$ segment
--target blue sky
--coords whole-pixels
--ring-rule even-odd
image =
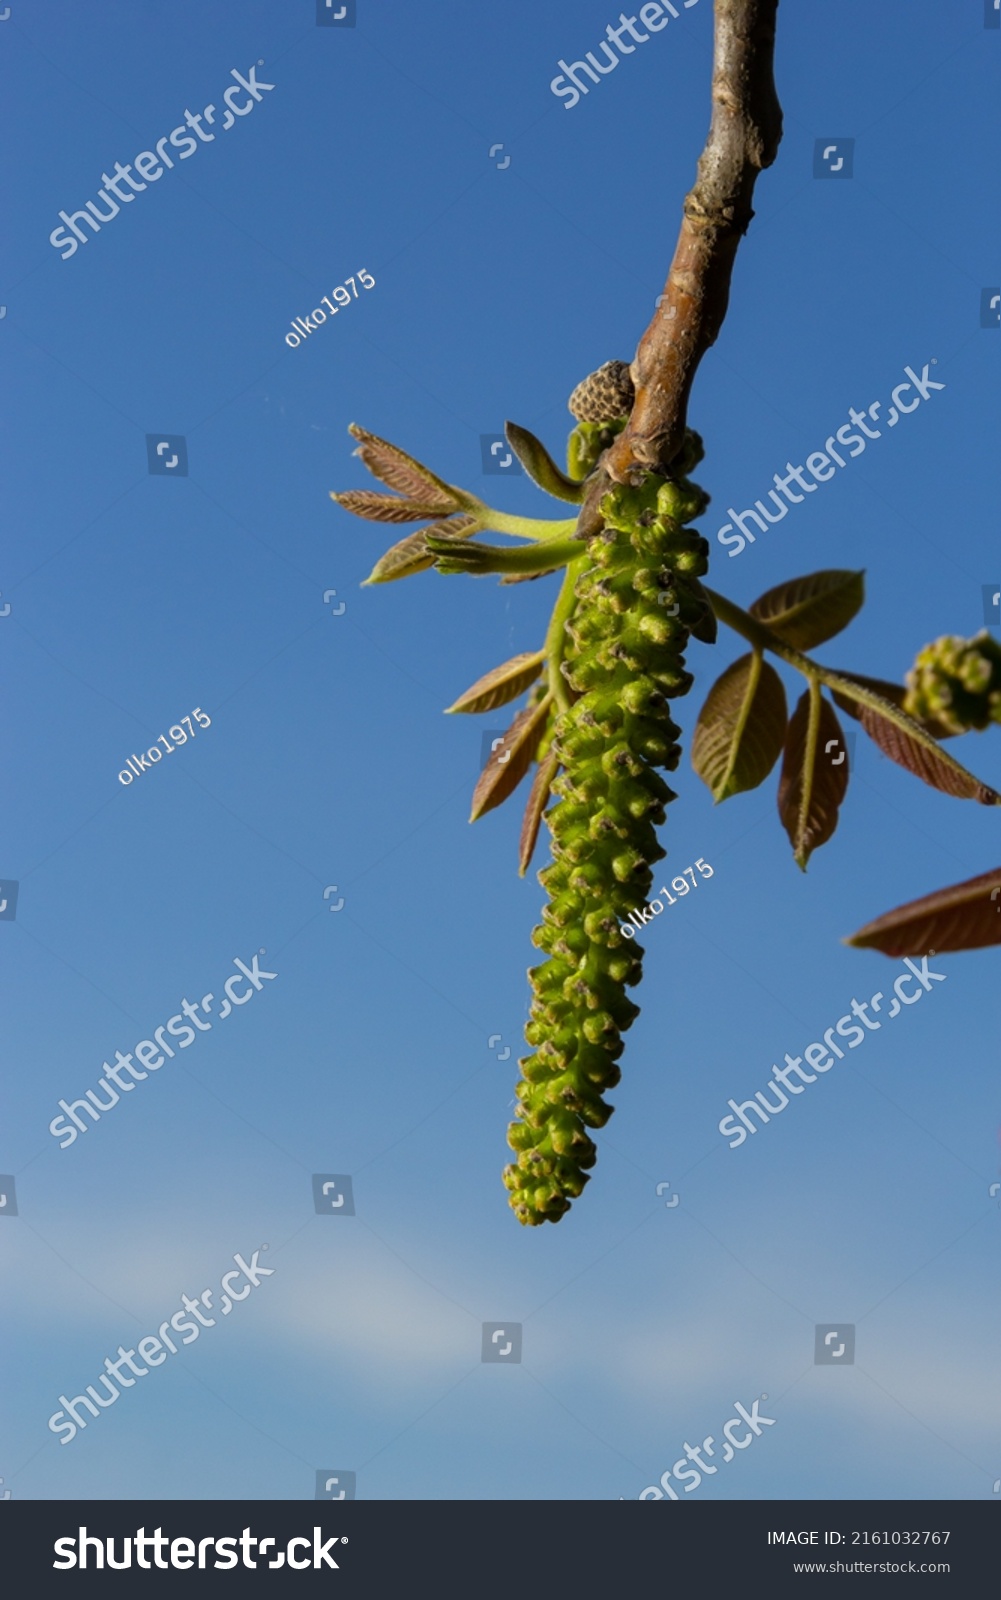
[[[7,1077],[0,1168],[15,1176],[19,1216],[0,1218],[4,1278],[2,1491],[19,1498],[311,1498],[317,1470],[352,1470],[364,1498],[631,1498],[755,1398],[775,1424],[686,1498],[981,1498],[1001,1472],[997,1355],[997,952],[943,958],[934,989],[736,1151],[716,1131],[726,1109],[900,969],[839,940],[897,902],[993,867],[1001,857],[995,813],[933,792],[862,744],[836,837],[799,873],[775,814],[774,781],[717,809],[684,757],[663,835],[671,874],[703,857],[715,875],[650,928],[640,1005],[591,1184],[558,1228],[518,1228],[500,1182],[541,889],[515,873],[520,798],[468,828],[484,720],[440,714],[479,674],[542,639],[553,587],[422,577],[381,589],[358,588],[389,536],[332,505],[327,491],[363,485],[346,426],[356,420],[506,510],[559,515],[520,473],[483,477],[479,441],[513,417],[563,452],[572,386],[606,359],[630,358],[662,285],[707,122],[712,10],[699,0],[568,109],[548,88],[559,67],[596,49],[615,13],[597,0],[497,6],[358,0],[355,28],[317,28],[312,4],[13,3],[0,35],[11,132],[31,154],[5,168],[9,240],[3,272],[10,531],[0,573],[6,677],[4,878],[20,882],[16,920],[3,922]],[[823,566],[867,569],[867,608],[820,659],[897,680],[929,638],[982,626],[981,586],[998,581],[996,331],[980,327],[981,290],[1001,280],[995,213],[999,33],[984,28],[981,0],[781,7],[776,74],[787,126],[777,165],[761,178],[723,334],[699,372],[690,417],[704,438],[712,582],[743,605],[776,582]],[[846,421],[930,362],[942,389],[737,558],[714,540],[717,529]],[[132,1092],[66,1150],[46,1131],[61,1098],[77,1100],[123,1052],[254,957],[277,977]],[[46,1420],[104,1366],[266,1243],[271,1277],[63,1446]],[[101,178],[213,103],[215,137],[152,183],[65,261],[48,235],[101,189]],[[709,683],[743,648],[730,636],[689,651],[697,688],[679,709],[687,740]],[[198,706],[212,724],[126,787],[118,771]],[[285,332],[361,268],[376,282],[293,350]],[[352,1174],[356,1215],[315,1215],[311,1174]],[[482,1322],[522,1323],[522,1363],[481,1363]],[[814,1365],[816,1325],[856,1325],[852,1368]],[[252,68],[273,89],[224,132],[222,92]],[[815,140],[855,139],[850,181],[813,178]],[[145,435],[183,435],[189,475],[150,475]],[[986,781],[1001,784],[997,731],[952,746]]]

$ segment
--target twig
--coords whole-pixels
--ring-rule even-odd
[[[683,222],[661,303],[639,345],[632,369],[637,394],[628,425],[607,453],[602,466],[609,477],[623,484],[634,480],[642,470],[666,471],[683,442],[689,393],[702,356],[715,341],[727,311],[731,277],[738,245],[753,216],[751,198],[758,173],[774,161],[782,134],[782,115],[772,76],[777,0],[715,0],[715,35],[711,129],[698,165],[696,183],[685,200]]]

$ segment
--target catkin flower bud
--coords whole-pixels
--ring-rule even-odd
[[[533,1052],[521,1061],[517,1119],[508,1135],[516,1159],[503,1173],[512,1207],[523,1224],[557,1222],[581,1192],[597,1156],[586,1128],[601,1128],[613,1111],[602,1095],[619,1082],[624,1033],[639,1011],[625,994],[642,976],[642,946],[620,930],[650,896],[653,864],[664,856],[653,829],[674,795],[653,768],[674,769],[679,759],[678,728],[669,714],[670,699],[687,692],[692,680],[683,665],[689,626],[702,612],[688,600],[675,613],[663,605],[664,594],[690,593],[675,580],[705,574],[709,546],[683,522],[703,509],[708,498],[681,475],[702,459],[701,440],[689,433],[678,459],[678,478],[670,482],[651,474],[640,487],[614,486],[601,502],[602,527],[588,542],[589,564],[577,581],[563,670],[576,699],[556,720],[551,743],[565,770],[552,786],[556,802],[545,817],[552,836],[553,862],[538,874],[551,899],[533,939],[550,957],[529,972],[534,994],[526,1038]],[[625,403],[606,367],[580,387],[592,386],[583,400],[575,390],[573,413],[585,418],[571,437],[571,460],[579,464],[610,442],[595,394],[606,394],[606,407]]]
[[[953,735],[974,729],[983,730],[992,722],[1001,722],[1001,646],[985,629],[969,640],[957,635],[942,636],[920,652],[907,676],[908,691],[903,708],[914,717],[938,722]]]

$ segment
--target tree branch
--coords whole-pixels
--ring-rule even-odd
[[[758,173],[774,161],[782,134],[782,115],[772,76],[777,0],[715,0],[715,35],[711,129],[698,165],[696,183],[686,198],[682,226],[661,303],[639,345],[632,368],[637,393],[628,426],[614,442],[602,463],[609,477],[624,484],[635,480],[643,470],[665,471],[682,445],[690,390],[701,358],[717,337],[728,307],[730,282],[738,245],[753,216],[751,198]]]

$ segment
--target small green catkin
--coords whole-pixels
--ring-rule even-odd
[[[650,897],[653,864],[665,856],[654,832],[674,794],[655,769],[674,770],[681,754],[668,703],[692,687],[683,659],[690,631],[704,620],[708,604],[697,580],[707,571],[708,542],[685,523],[705,510],[709,497],[686,477],[704,455],[699,437],[690,431],[669,480],[650,473],[639,487],[614,486],[601,501],[602,528],[587,540],[588,564],[577,580],[562,670],[576,700],[556,718],[551,746],[564,769],[552,788],[559,801],[545,816],[552,836],[552,863],[538,875],[550,898],[532,940],[548,957],[529,972],[534,994],[525,1034],[533,1053],[520,1060],[519,1115],[507,1137],[518,1158],[503,1172],[511,1206],[523,1225],[557,1222],[582,1192],[597,1151],[587,1130],[603,1127],[613,1110],[602,1095],[619,1083],[623,1033],[639,1013],[625,992],[641,980],[642,948],[621,933],[621,924]],[[571,439],[570,463],[587,460],[602,430],[585,422]]]
[[[985,729],[991,722],[1001,723],[1001,646],[985,629],[969,640],[957,635],[942,636],[920,652],[907,676],[908,691],[903,708],[914,716],[938,721],[953,734]]]

